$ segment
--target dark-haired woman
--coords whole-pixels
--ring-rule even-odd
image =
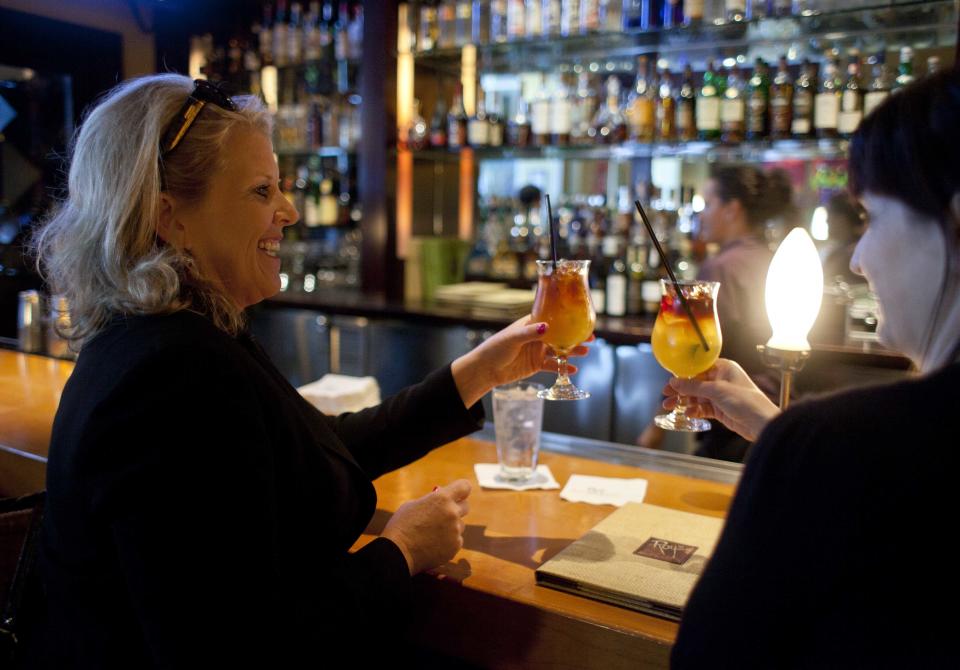
[[[865,277],[881,303],[879,333],[883,343],[909,356],[921,373],[917,378],[892,385],[851,391],[796,404],[781,415],[734,363],[722,360],[700,380],[670,380],[670,393],[697,397],[699,415],[718,418],[751,440],[757,436],[717,547],[687,605],[672,658],[674,668],[721,667],[960,668],[955,621],[948,612],[960,595],[960,581],[948,545],[957,518],[953,503],[960,460],[955,423],[960,404],[960,167],[948,148],[960,146],[960,70],[932,75],[897,93],[866,117],[850,144],[850,173],[853,190],[867,211],[867,227],[854,252],[850,268]]]
[[[701,237],[706,241],[720,246],[720,251],[701,265],[697,279],[721,282],[717,307],[723,338],[723,356],[739,363],[761,387],[772,391],[773,385],[755,347],[768,341],[771,333],[765,310],[764,299],[765,276],[773,255],[764,238],[764,228],[768,221],[789,215],[793,211],[792,190],[788,175],[782,169],[765,172],[753,165],[728,165],[715,168],[704,187],[705,206],[700,215]],[[741,437],[718,424],[700,438],[697,455],[739,462],[743,460],[750,444]]]

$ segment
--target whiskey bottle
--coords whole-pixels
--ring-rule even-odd
[[[655,113],[657,93],[653,84],[648,78],[649,57],[645,55],[638,57],[636,80],[627,104],[626,115],[629,126],[629,135],[632,140],[648,143],[653,141],[655,136]]]
[[[677,122],[676,100],[674,96],[673,84],[670,72],[666,67],[660,71],[656,112],[656,139],[661,142],[674,142],[677,137],[676,120]]]
[[[838,124],[843,83],[839,74],[839,64],[837,58],[831,58],[826,64],[818,92],[815,97],[814,124],[818,138],[835,138],[838,134]]]
[[[741,77],[737,68],[731,67],[728,72],[727,84],[720,102],[721,140],[724,144],[734,144],[744,141],[746,102]]]
[[[794,138],[801,139],[811,138],[813,131],[815,86],[814,65],[807,60],[804,60],[800,74],[794,84],[792,115],[791,127]]]
[[[703,77],[703,82],[696,100],[696,123],[698,134],[701,140],[715,140],[720,138],[720,100],[721,90],[713,62],[709,60],[707,69]]]
[[[676,119],[676,129],[679,140],[684,141],[691,141],[696,139],[697,133],[695,107],[696,109],[696,90],[693,82],[692,67],[688,64],[684,66],[683,80],[678,93],[676,101],[677,114]]]
[[[838,132],[842,137],[849,138],[855,131],[863,118],[864,100],[864,93],[859,74],[859,59],[856,55],[852,55],[849,61],[846,80],[843,85],[840,108],[838,119]]]
[[[772,139],[784,139],[789,138],[791,134],[793,102],[793,86],[790,75],[786,56],[781,56],[779,61],[778,70],[773,80],[770,91],[770,126]]]
[[[767,66],[763,59],[757,58],[753,74],[748,82],[747,89],[747,112],[746,135],[747,139],[754,141],[765,139],[770,135],[769,111],[770,105],[770,85]]]

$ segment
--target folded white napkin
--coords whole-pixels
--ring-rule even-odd
[[[642,503],[647,489],[647,480],[641,478],[631,479],[576,475],[571,475],[560,494],[561,498],[573,502],[582,502],[600,505],[613,505],[619,507],[629,502]]]
[[[479,483],[483,488],[494,489],[507,489],[520,491],[538,489],[556,489],[561,488],[547,465],[538,465],[532,477],[525,481],[521,482],[510,481],[499,478],[500,465],[496,463],[482,463],[474,465],[475,474]]]
[[[354,412],[380,403],[380,392],[378,383],[374,377],[357,377],[335,374],[327,374],[318,380],[302,386],[298,390],[304,398],[322,412],[329,415],[337,415],[344,412]]]

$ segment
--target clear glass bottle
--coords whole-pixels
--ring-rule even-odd
[[[484,93],[482,89],[478,87],[477,93],[475,114],[468,119],[467,126],[467,140],[470,147],[484,147],[489,145],[489,123],[485,108]]]
[[[460,148],[467,145],[467,119],[463,103],[462,92],[462,85],[457,83],[457,87],[450,110],[447,117],[447,143],[450,148]]]
[[[566,146],[570,144],[572,127],[572,102],[568,86],[561,80],[560,85],[554,88],[550,104],[550,128],[551,142],[556,146]]]
[[[838,134],[838,124],[843,84],[840,74],[839,61],[835,58],[831,58],[826,64],[817,94],[815,98],[814,121],[817,137],[823,139],[835,138]]]
[[[885,53],[882,51],[868,59],[872,66],[872,78],[868,89],[864,95],[864,116],[868,115],[890,95],[890,84],[885,62]]]
[[[606,102],[599,110],[594,122],[594,138],[598,143],[615,144],[622,143],[626,139],[627,131],[625,119],[620,107],[621,86],[620,81],[615,75],[610,75],[605,82]]]
[[[592,123],[597,112],[598,104],[597,92],[591,86],[591,78],[589,73],[585,70],[578,74],[576,91],[573,102],[571,132],[571,142],[576,145],[588,144],[592,140],[591,133]]]
[[[550,140],[550,119],[551,115],[550,110],[551,106],[550,99],[547,89],[546,82],[542,81],[540,86],[533,98],[531,113],[531,134],[532,144],[536,146],[545,146],[549,144]]]
[[[860,64],[858,55],[851,55],[848,63],[847,76],[842,89],[840,109],[838,117],[838,133],[843,137],[849,138],[855,131],[863,118],[864,102],[864,95],[863,86],[860,79]]]

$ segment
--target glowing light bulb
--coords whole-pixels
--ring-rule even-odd
[[[798,227],[793,229],[781,243],[768,269],[765,291],[765,301],[767,314],[773,333],[766,345],[772,348],[791,351],[808,351],[810,347],[807,336],[819,313],[823,290],[823,270],[813,241],[804,229]]]

